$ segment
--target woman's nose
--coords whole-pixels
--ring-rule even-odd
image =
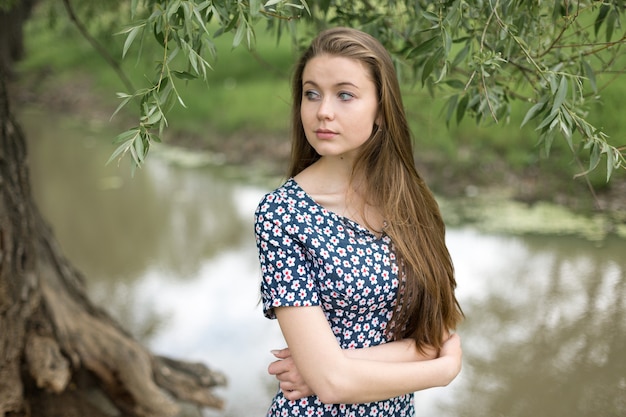
[[[334,117],[334,112],[331,101],[328,97],[324,97],[319,103],[318,112],[317,110],[318,119],[322,120],[325,119],[333,119]]]

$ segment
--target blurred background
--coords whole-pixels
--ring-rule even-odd
[[[156,148],[145,165],[132,176],[126,162],[105,164],[114,149],[111,142],[133,115],[125,111],[110,119],[118,103],[113,92],[123,89],[111,70],[71,26],[50,28],[50,15],[34,13],[26,31],[26,58],[18,65],[18,115],[28,137],[33,190],[42,213],[50,223],[68,258],[86,277],[90,297],[157,353],[202,362],[228,375],[228,386],[217,391],[227,401],[224,411],[190,410],[190,415],[241,417],[263,416],[278,385],[265,371],[272,358],[269,350],[285,346],[276,323],[263,318],[259,304],[259,271],[252,226],[254,208],[264,194],[282,183],[289,151],[290,69],[296,55],[290,43],[259,32],[256,54],[228,48],[233,39],[224,34],[220,54],[206,86],[196,81],[181,93],[188,107],[175,110],[163,145]],[[591,176],[605,210],[593,210],[597,203],[582,181],[571,179],[581,169],[568,158],[567,144],[556,144],[549,161],[540,157],[532,128],[518,129],[519,123],[481,128],[470,121],[447,129],[441,115],[443,103],[411,85],[406,85],[404,99],[414,134],[418,165],[437,195],[448,226],[448,244],[457,270],[458,296],[467,317],[459,331],[463,339],[465,365],[459,378],[446,388],[416,393],[417,416],[624,416],[626,412],[626,193],[624,172],[616,172],[608,185],[601,171]],[[626,86],[622,80],[603,94],[605,107],[593,117],[608,130],[621,133],[626,128],[620,105]],[[133,61],[123,64],[134,79],[140,79],[151,62]],[[119,38],[110,42],[120,50]]]

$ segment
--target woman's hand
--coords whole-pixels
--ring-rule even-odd
[[[462,364],[462,351],[460,338],[458,334],[452,334],[444,343],[440,352],[439,358],[447,361],[448,363],[447,369],[449,370],[447,385],[460,373]]]
[[[306,383],[300,374],[292,358],[288,347],[280,350],[273,350],[272,353],[278,360],[271,363],[268,368],[269,374],[275,376],[277,380],[285,398],[292,401],[313,395],[315,394]]]

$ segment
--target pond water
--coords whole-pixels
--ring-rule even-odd
[[[93,123],[89,125],[30,111],[20,115],[29,139],[33,190],[44,216],[51,224],[68,258],[85,274],[91,298],[104,307],[156,353],[204,363],[227,374],[229,385],[215,391],[227,401],[225,411],[204,410],[205,417],[262,417],[277,386],[265,370],[272,357],[268,351],[285,345],[275,322],[263,318],[258,301],[259,272],[252,228],[253,210],[263,194],[280,183],[278,179],[256,184],[219,167],[183,168],[154,153],[144,168],[131,177],[126,163],[104,166],[113,148],[109,140],[114,134]],[[458,295],[467,317],[460,330],[464,348],[464,367],[460,376],[448,387],[416,393],[418,417],[548,416],[626,416],[626,240],[611,237],[599,242],[571,236],[521,236],[481,230],[471,226],[454,226],[448,229],[448,243],[457,271]]]

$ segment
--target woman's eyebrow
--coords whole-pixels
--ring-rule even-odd
[[[337,87],[343,87],[348,86],[353,87],[359,89],[359,87],[355,84],[351,82],[345,81],[344,82],[340,82],[335,84],[334,86]],[[319,85],[313,81],[309,80],[305,80],[304,82],[303,80],[303,86],[307,84],[310,84],[315,87],[319,87]]]

